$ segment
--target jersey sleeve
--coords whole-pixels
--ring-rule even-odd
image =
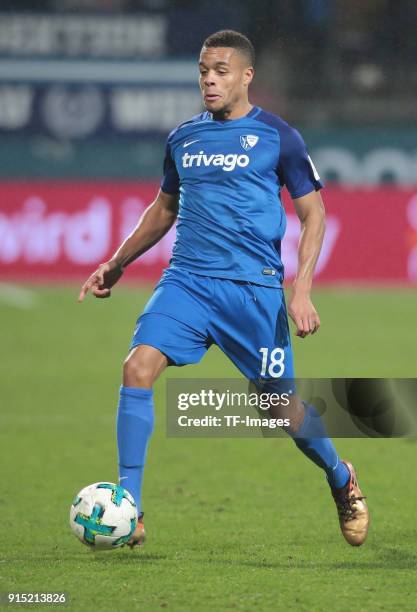
[[[324,186],[317,171],[309,155],[303,139],[298,131],[286,124],[285,129],[280,130],[280,152],[278,168],[278,175],[281,185],[285,185],[293,199],[301,197],[311,192],[319,190]]]
[[[163,178],[161,182],[161,190],[166,193],[171,194],[175,194],[179,193],[179,187],[180,183],[178,174],[173,157],[172,158],[170,143],[170,138],[168,138],[165,149],[165,154],[163,168]]]

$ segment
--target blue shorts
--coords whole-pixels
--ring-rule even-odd
[[[281,378],[290,379],[294,377],[292,352],[284,294],[281,288],[260,286],[248,282],[202,276],[183,270],[169,268],[164,273],[136,326],[130,348],[143,344],[153,346],[166,355],[171,365],[181,366],[199,362],[210,346],[215,343],[235,365],[246,378],[253,381],[263,381]]]

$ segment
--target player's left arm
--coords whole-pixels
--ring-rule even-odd
[[[288,308],[288,312],[295,324],[297,329],[296,335],[302,338],[311,333],[315,333],[320,328],[320,318],[311,300],[310,295],[315,267],[321,250],[325,231],[325,210],[320,191],[313,191],[303,196],[292,200],[301,224],[301,234],[298,249],[298,264],[297,273],[293,285]]]

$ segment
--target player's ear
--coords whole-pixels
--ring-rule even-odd
[[[253,79],[254,75],[254,68],[252,67],[247,67],[244,72],[244,85],[249,86]]]

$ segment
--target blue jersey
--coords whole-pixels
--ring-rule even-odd
[[[170,194],[180,193],[176,239],[170,263],[171,267],[206,276],[251,282],[256,284],[279,287],[283,279],[283,266],[281,260],[281,243],[286,227],[285,213],[281,200],[281,189],[285,184],[292,198],[298,198],[322,187],[320,179],[308,155],[305,144],[299,133],[280,118],[255,106],[245,117],[233,120],[214,120],[210,112],[205,112],[178,126],[168,137],[161,190]]]

